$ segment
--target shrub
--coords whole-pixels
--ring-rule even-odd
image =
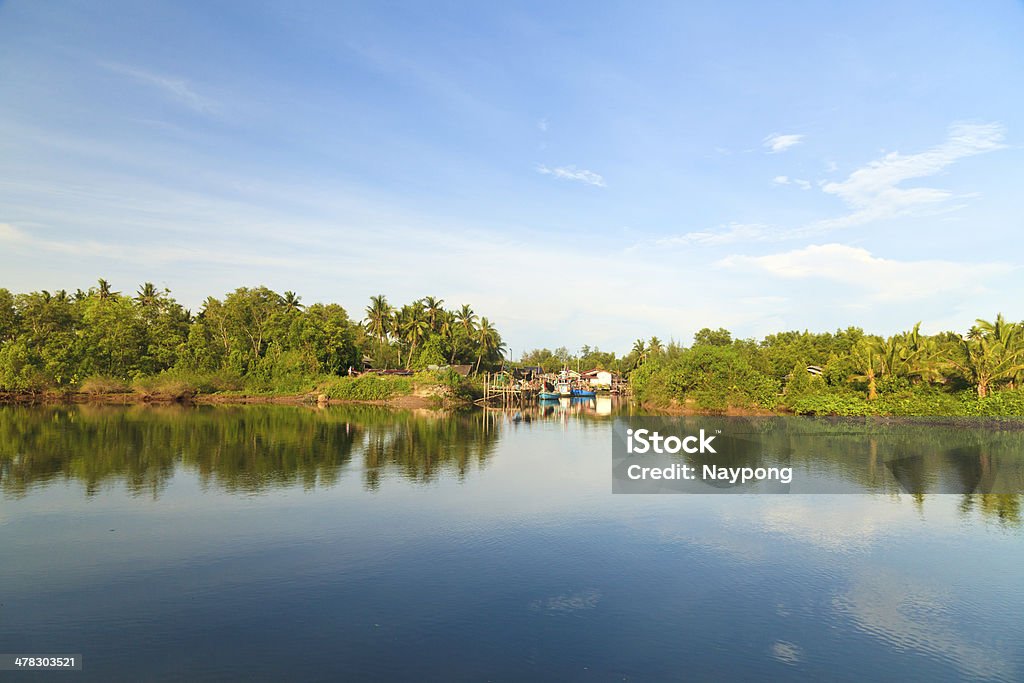
[[[89,395],[121,394],[130,392],[131,388],[127,382],[121,379],[107,376],[92,376],[83,381],[80,385],[79,390]]]

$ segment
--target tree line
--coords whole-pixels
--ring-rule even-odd
[[[978,319],[967,333],[945,332],[933,335],[921,334],[919,323],[907,331],[886,337],[867,334],[856,326],[832,333],[786,332],[770,335],[759,341],[734,339],[727,329],[704,329],[697,333],[689,349],[672,342],[666,345],[656,338],[636,341],[627,361],[631,366],[631,384],[639,398],[656,404],[689,403],[706,408],[741,406],[774,409],[782,407],[802,413],[849,414],[1024,414],[1024,392],[1018,391],[1024,382],[1024,323],[1008,321],[1000,313],[993,321]]]
[[[300,296],[290,291],[280,294],[266,287],[240,287],[222,298],[208,297],[196,314],[180,305],[167,289],[144,282],[133,295],[115,291],[101,278],[95,286],[85,290],[13,294],[0,287],[0,391],[28,391],[80,388],[94,378],[130,382],[169,373],[216,378],[213,389],[257,388],[267,390],[300,391],[317,377],[348,374],[350,368],[423,368],[430,365],[471,364],[479,372],[500,363],[505,346],[498,331],[486,317],[478,317],[469,304],[452,311],[444,308],[442,300],[430,296],[395,309],[383,295],[372,297],[364,321],[352,321],[344,308],[336,304],[303,304]]]

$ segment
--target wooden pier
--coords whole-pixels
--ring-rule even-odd
[[[510,373],[486,373],[484,377],[484,397],[474,402],[479,405],[489,405],[500,404],[504,406],[513,406],[533,402],[541,386],[541,380],[527,380],[515,379]]]
[[[574,379],[558,378],[554,372],[529,379],[516,378],[514,373],[504,371],[495,373],[487,373],[483,376],[484,396],[474,402],[479,406],[520,406],[536,402],[538,393],[544,390],[545,382],[550,386],[560,383],[569,383],[573,388],[592,389],[591,385],[580,380],[578,376]],[[627,385],[621,379],[616,379],[609,389],[603,390],[602,394],[620,395],[626,393]]]

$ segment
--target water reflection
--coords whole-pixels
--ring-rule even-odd
[[[226,670],[248,680],[575,680],[586,677],[640,680],[1019,680],[1024,664],[1019,583],[1024,551],[1018,496],[909,496],[872,484],[887,471],[886,458],[926,456],[916,475],[929,482],[975,477],[977,471],[943,455],[1004,457],[1020,446],[1021,433],[960,428],[801,422],[791,431],[764,432],[769,459],[786,447],[795,453],[814,430],[830,429],[839,450],[800,461],[867,494],[840,496],[612,496],[609,467],[612,421],[594,401],[567,402],[516,410],[444,414],[363,407],[114,408],[78,407],[0,409],[0,640],[16,650],[84,652],[83,680],[224,680]],[[843,469],[844,456],[877,466]]]
[[[0,491],[9,496],[23,496],[33,487],[57,481],[75,480],[84,484],[87,495],[95,495],[105,481],[120,480],[134,493],[158,495],[179,467],[196,472],[203,486],[214,484],[230,492],[257,492],[276,487],[300,486],[306,489],[333,486],[347,469],[361,469],[367,488],[377,488],[382,470],[393,468],[413,481],[434,481],[443,469],[461,478],[473,467],[484,467],[499,436],[503,416],[481,412],[447,415],[421,411],[388,411],[366,406],[319,409],[286,406],[178,407],[61,406],[61,407],[0,407]]]
[[[110,406],[0,407],[0,493],[20,498],[36,487],[67,480],[82,483],[87,496],[94,496],[105,483],[122,482],[133,494],[159,496],[178,470],[194,473],[203,487],[215,486],[227,492],[256,493],[284,487],[333,487],[345,476],[359,477],[367,490],[379,490],[386,475],[396,475],[413,482],[428,483],[448,476],[462,481],[471,471],[487,468],[503,439],[514,450],[518,431],[547,424],[573,425],[575,430],[611,434],[611,417],[631,412],[629,405],[607,397],[550,400],[511,409],[445,413],[430,411],[392,411],[371,406],[340,406],[325,409],[287,406],[187,407]],[[959,510],[965,517],[976,513],[1010,527],[1023,523],[1019,494],[980,493],[997,482],[1007,490],[1024,489],[1024,431],[982,427],[900,424],[875,424],[806,419],[770,420],[701,417],[680,419],[683,429],[724,427],[756,436],[736,440],[717,455],[721,466],[770,466],[784,462],[847,490],[893,494],[909,488],[932,493],[976,489],[979,493],[961,496]],[[602,443],[589,441],[587,449],[601,451],[592,462],[595,472],[605,465]],[[822,433],[837,436],[821,449]],[[914,499],[923,510],[925,494]]]

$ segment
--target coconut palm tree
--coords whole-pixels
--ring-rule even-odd
[[[296,312],[305,307],[301,302],[302,297],[291,291],[285,291],[280,301],[286,312]]]
[[[427,296],[422,299],[422,301],[431,330],[437,331],[436,325],[439,321],[440,315],[443,311],[444,299],[438,299],[432,296]]]
[[[654,336],[649,340],[648,346],[648,350],[651,355],[657,356],[661,354],[663,350],[663,345],[661,341],[658,337]]]
[[[135,298],[138,303],[143,306],[150,306],[155,304],[157,300],[158,294],[156,287],[150,282],[145,282],[139,289]]]
[[[438,333],[442,340],[450,346],[450,353],[449,364],[453,364],[456,350],[454,334],[458,324],[455,312],[442,310],[439,317]]]
[[[478,374],[482,359],[485,355],[489,356],[496,351],[499,353],[506,348],[497,331],[486,317],[480,318],[480,322],[475,335],[475,340],[478,346],[478,358],[476,366],[475,373]]]
[[[467,304],[463,304],[456,314],[456,318],[466,333],[467,337],[471,337],[474,331],[477,318],[472,308]]]
[[[877,390],[876,379],[882,370],[883,364],[882,359],[884,343],[880,339],[864,337],[853,348],[850,355],[854,366],[858,369],[858,373],[851,376],[849,381],[863,381],[867,383],[868,391],[868,400],[873,402],[877,397]]]
[[[647,347],[643,339],[637,339],[634,343],[632,352],[636,357],[634,367],[640,366],[645,362],[647,355]]]
[[[393,309],[388,303],[384,294],[370,297],[370,305],[366,307],[366,319],[364,324],[368,332],[378,339],[380,352],[383,353],[384,341],[390,329],[394,329],[392,323]]]
[[[407,310],[401,330],[405,339],[410,344],[407,356],[407,364],[411,364],[415,349],[418,343],[429,335],[431,328],[428,319],[426,311],[422,303],[416,302]]]
[[[1020,324],[1007,322],[1000,313],[993,323],[979,319],[971,334],[961,340],[961,357],[953,362],[955,366],[964,371],[970,378],[975,387],[979,398],[985,398],[994,387],[1001,383],[1012,383],[1019,380],[1024,371],[1024,338]]]
[[[106,300],[113,296],[115,296],[120,293],[111,291],[109,282],[102,278],[98,279],[98,295],[100,300]]]

